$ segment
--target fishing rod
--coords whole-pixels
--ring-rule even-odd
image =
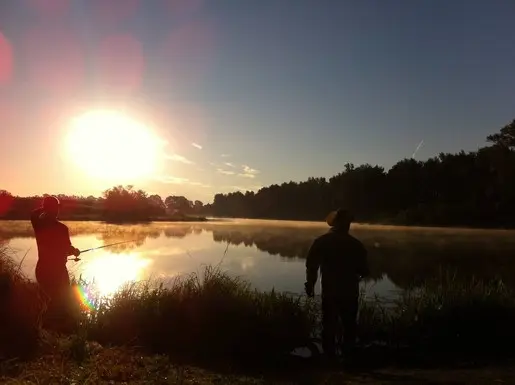
[[[135,240],[129,240],[131,241],[126,241],[114,243],[97,247],[87,249],[83,250],[80,251],[80,254],[82,254],[86,252],[92,251],[104,248],[122,244],[133,242],[135,242]],[[69,260],[77,262],[81,260],[80,258],[76,257],[75,258],[69,259]]]

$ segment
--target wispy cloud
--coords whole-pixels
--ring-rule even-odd
[[[218,173],[226,175],[234,175],[235,173],[235,172],[228,170],[226,170],[219,168],[217,170]]]
[[[192,146],[200,150],[204,149],[203,148],[200,144],[194,142],[190,144],[192,145]]]
[[[245,173],[252,174],[256,174],[260,173],[260,171],[252,168],[246,165],[244,165],[242,166]]]
[[[424,140],[421,140],[421,141],[417,146],[415,150],[412,155],[412,159],[414,159],[417,153],[423,145],[424,144]]]
[[[224,164],[229,167],[235,168],[236,167],[233,163],[227,162],[224,163]]]
[[[237,175],[240,177],[248,178],[252,178],[251,179],[255,178],[255,175],[253,174],[245,173],[241,173]]]
[[[170,160],[187,164],[194,164],[194,162],[182,156],[177,154],[172,154],[174,155],[166,155],[165,158]]]
[[[212,186],[196,181],[192,181],[186,178],[177,177],[171,176],[163,176],[156,178],[159,182],[167,184],[187,185],[196,186],[204,188],[209,188]]]
[[[242,165],[243,169],[244,172],[239,174],[238,175],[238,176],[248,178],[255,178],[258,173],[259,175],[260,171],[256,169],[254,169],[252,168],[247,165]]]
[[[158,178],[157,179],[157,180],[163,183],[168,184],[186,184],[190,183],[189,180],[190,179],[177,177],[171,176],[163,176]]]
[[[238,186],[229,186],[230,189],[239,191],[243,192],[250,191],[256,191],[262,188],[262,186],[250,186],[246,187]]]
[[[213,186],[206,184],[205,184],[201,182],[191,182],[188,184],[195,186],[201,187],[204,188],[209,188]]]
[[[226,158],[231,157],[231,154],[221,154],[221,157]]]

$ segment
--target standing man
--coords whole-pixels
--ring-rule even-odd
[[[313,297],[319,269],[321,270],[322,302],[322,322],[323,326],[322,337],[323,348],[328,357],[335,357],[335,341],[338,330],[338,322],[342,322],[344,330],[343,347],[345,351],[350,351],[354,346],[356,338],[359,291],[359,282],[361,278],[369,274],[367,259],[367,251],[361,242],[349,234],[350,225],[353,219],[349,211],[340,209],[335,212],[330,213],[327,218],[327,222],[331,228],[328,232],[315,239],[309,250],[306,262],[306,278],[305,289],[308,296]]]
[[[52,317],[55,315],[57,319],[63,319],[59,315],[69,310],[71,297],[70,282],[68,271],[66,266],[67,260],[70,255],[79,256],[81,252],[71,244],[68,227],[59,221],[58,218],[60,203],[58,199],[52,196],[48,196],[44,198],[42,206],[31,213],[31,222],[35,235],[38,251],[38,260],[35,273],[37,281],[40,286],[49,299],[48,307],[48,311]]]

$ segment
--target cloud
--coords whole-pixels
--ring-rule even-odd
[[[172,154],[174,155],[166,155],[165,158],[170,160],[187,164],[194,164],[194,162],[182,156],[177,154]]]
[[[200,145],[194,142],[192,142],[191,145],[196,148],[200,150],[202,150],[203,147]]]
[[[260,171],[252,168],[246,165],[242,165],[243,169],[246,174],[256,174],[260,173]]]
[[[413,160],[414,159],[417,153],[423,145],[424,144],[424,140],[421,140],[417,146],[415,150],[412,155]]]
[[[255,178],[256,175],[260,173],[260,171],[256,169],[254,169],[246,165],[242,165],[243,169],[244,172],[239,174],[238,175],[238,176],[248,178]]]
[[[233,171],[221,169],[222,168],[218,168],[217,171],[218,173],[226,175],[234,175],[235,173]]]
[[[246,187],[238,186],[229,186],[229,188],[235,190],[243,192],[250,191],[254,191],[258,190],[262,188],[262,186],[250,186]]]
[[[190,183],[189,180],[190,179],[177,177],[171,176],[165,176],[157,178],[160,182],[167,184],[186,184]]]
[[[221,157],[226,158],[231,157],[231,154],[221,154]]]
[[[238,174],[239,177],[250,178],[255,178],[255,175],[254,174],[246,173],[241,173],[243,174]]]
[[[201,187],[204,188],[209,188],[213,186],[209,185],[208,185],[201,182],[191,182],[188,184],[195,186]]]
[[[229,162],[225,162],[224,164],[229,167],[235,168],[236,166],[233,164]]]
[[[203,182],[191,181],[189,179],[185,178],[170,176],[164,176],[157,178],[157,180],[162,183],[168,184],[189,185],[201,187],[205,188],[209,188],[212,186],[202,183]]]

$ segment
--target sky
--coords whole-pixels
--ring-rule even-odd
[[[121,182],[164,196],[177,194],[209,202],[215,193],[249,189],[316,176],[330,177],[342,171],[345,163],[380,165],[388,169],[399,160],[413,156],[422,161],[441,152],[472,151],[485,144],[485,137],[515,118],[515,23],[515,3],[510,1],[448,0],[331,1],[283,0],[3,0],[0,6],[0,187],[16,195],[57,194],[99,195],[106,189]],[[141,149],[127,145],[132,133],[117,139],[97,129],[89,140],[76,140],[71,146],[68,139],[75,118],[98,110],[115,112],[147,130],[156,140],[154,147],[141,138]],[[151,160],[156,164],[151,173],[130,176],[137,164]],[[116,173],[115,158],[126,163],[125,173]],[[111,170],[110,178],[99,176],[101,171]],[[97,153],[100,160],[93,167],[90,161]]]

